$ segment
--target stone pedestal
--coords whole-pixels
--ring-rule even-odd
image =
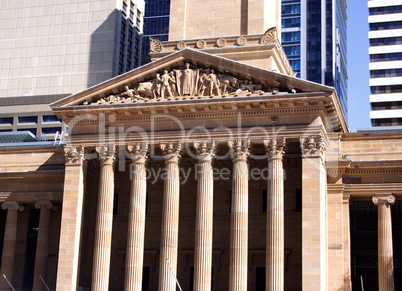
[[[392,195],[377,195],[372,198],[373,203],[378,206],[378,269],[379,287],[379,291],[390,291],[394,290],[394,279],[393,256],[392,228],[391,208],[390,206],[395,203],[395,197]]]
[[[213,176],[212,161],[214,148],[214,144],[208,146],[205,142],[201,144],[194,144],[194,148],[196,149],[198,159],[197,172],[198,188],[197,195],[196,218],[195,243],[194,274],[194,291],[211,291],[212,265],[212,249],[213,227]]]
[[[131,155],[132,162],[130,170],[131,188],[129,207],[128,232],[127,241],[126,263],[125,270],[125,286],[124,290],[128,291],[141,290],[142,286],[143,263],[144,249],[145,219],[146,209],[146,174],[145,167],[147,146],[145,145],[137,144],[133,146],[128,146],[128,151]]]
[[[99,154],[100,162],[99,196],[98,194],[97,211],[95,232],[94,253],[93,259],[92,282],[91,290],[101,291],[99,290],[105,291],[109,289],[109,277],[110,265],[111,245],[112,235],[113,213],[114,185],[114,172],[113,168],[114,160],[114,152],[115,150],[113,146],[104,146],[96,149]]]
[[[272,139],[273,140],[263,142],[268,155],[269,177],[268,186],[267,209],[266,247],[266,290],[284,290],[284,183],[283,158],[285,143],[285,139],[280,140]]]
[[[248,255],[248,171],[247,157],[249,145],[248,141],[237,140],[236,142],[228,142],[229,147],[232,151],[233,163],[232,203],[231,208],[230,250],[229,288],[230,291],[247,290],[247,277]]]
[[[179,198],[180,182],[178,162],[179,162],[181,148],[181,144],[175,145],[171,143],[167,144],[161,144],[161,149],[164,154],[165,163],[167,174],[164,183],[163,208],[162,213],[161,240],[159,274],[159,291],[176,291],[176,283],[175,279],[177,268],[178,237],[179,217]]]
[[[13,271],[15,256],[17,230],[18,212],[23,210],[23,206],[14,201],[7,201],[2,204],[2,209],[7,210],[7,215],[4,235],[3,246],[1,261],[1,271],[0,286],[0,290],[9,290],[10,286],[9,285],[3,276],[3,274],[6,276],[8,281],[12,284],[13,276]]]
[[[35,207],[40,210],[39,226],[35,259],[34,275],[33,282],[33,290],[47,290],[46,287],[42,281],[42,278],[46,283],[47,274],[48,254],[49,232],[51,209],[53,205],[49,200],[43,200],[36,202]]]
[[[74,291],[78,289],[78,281],[81,233],[82,215],[86,166],[84,162],[84,147],[67,147],[65,151],[66,162],[63,197],[59,250],[59,254],[57,272],[57,278],[56,289],[66,291]]]

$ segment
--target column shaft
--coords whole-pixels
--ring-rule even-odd
[[[173,153],[173,145],[169,143],[167,151],[161,146],[165,154],[165,162],[167,174],[164,185],[163,206],[162,214],[161,237],[160,259],[159,272],[159,291],[172,291],[176,290],[176,283],[175,279],[177,268],[178,237],[179,217],[179,191],[180,185],[178,161],[179,156],[178,152],[182,147],[178,146],[179,150]]]
[[[132,181],[129,208],[129,213],[127,245],[125,276],[125,290],[141,290],[142,286],[143,265],[144,247],[146,201],[146,181],[145,160],[145,156],[136,155],[132,163],[130,172]]]
[[[284,138],[279,145],[277,139],[272,139],[270,142],[266,141],[264,142],[268,155],[269,180],[268,184],[267,211],[266,245],[266,290],[284,290],[284,185],[283,162],[282,160],[284,151],[285,141]]]
[[[95,238],[92,277],[92,290],[109,290],[109,284],[110,259],[111,251],[112,230],[113,218],[113,210],[114,186],[113,157],[101,157],[101,164],[99,186],[99,192],[97,206],[97,212],[95,232]]]
[[[212,264],[212,249],[213,227],[213,172],[211,162],[211,154],[207,154],[200,157],[198,164],[198,183],[196,217],[195,249],[194,272],[194,291],[207,291],[211,290]]]
[[[373,197],[373,201],[378,207],[378,264],[379,286],[379,291],[390,291],[394,290],[394,279],[393,256],[392,228],[391,208],[390,205],[395,202],[395,197],[392,195],[386,197],[376,196]]]
[[[40,211],[39,226],[36,251],[34,272],[33,285],[33,290],[47,290],[45,286],[40,277],[46,282],[47,275],[48,253],[49,231],[51,211],[52,203],[49,201],[38,201],[35,205],[36,208],[41,210]]]
[[[267,217],[266,248],[267,250],[266,265],[267,274],[266,279],[266,290],[284,290],[284,193],[282,159],[272,159],[269,161],[270,177],[269,190],[268,194]]]
[[[7,282],[3,277],[3,273],[6,276],[8,281],[12,284],[13,276],[13,271],[15,256],[16,241],[17,231],[18,211],[24,209],[17,202],[9,201],[2,204],[2,208],[7,210],[7,215],[5,229],[1,262],[1,269],[0,290],[7,290],[10,288]]]
[[[230,259],[229,282],[229,290],[234,291],[247,290],[247,277],[248,255],[248,176],[247,153],[247,145],[244,145],[241,141],[236,141],[233,165],[233,177],[231,215],[230,244]]]

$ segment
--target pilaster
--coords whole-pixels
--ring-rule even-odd
[[[56,290],[74,291],[78,289],[78,279],[79,267],[80,247],[84,191],[86,167],[84,160],[84,147],[69,146],[64,149],[66,162],[65,171],[62,212],[58,261]]]
[[[327,271],[327,241],[328,237],[327,230],[327,179],[326,170],[324,164],[325,159],[326,143],[323,135],[319,134],[300,138],[300,144],[302,156],[302,191],[303,195],[302,204],[302,290],[328,290]]]

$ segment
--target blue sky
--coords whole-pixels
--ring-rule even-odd
[[[347,1],[348,7],[347,11],[348,19],[347,25],[348,29],[347,36],[347,47],[348,53],[347,58],[348,78],[349,76],[348,85],[348,123],[351,131],[355,132],[357,128],[371,127],[370,119],[369,115],[370,109],[369,97],[370,93],[369,82],[369,58],[368,49],[369,45],[368,34],[368,7],[367,0],[351,0]]]

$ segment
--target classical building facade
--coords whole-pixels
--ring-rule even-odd
[[[398,263],[400,256],[399,232],[401,185],[402,133],[349,134],[340,103],[333,88],[302,80],[293,76],[286,59],[282,57],[271,29],[256,40],[245,37],[236,48],[248,52],[245,42],[257,41],[276,71],[255,66],[189,47],[174,51],[146,65],[52,104],[53,112],[71,127],[66,146],[37,143],[2,144],[0,151],[0,179],[4,229],[3,250],[1,268],[3,289],[9,288],[9,283],[17,289],[45,291],[45,284],[55,290],[176,290],[176,283],[184,290],[351,290],[363,282],[366,288],[379,286],[379,290],[399,289]],[[366,232],[359,232],[362,203],[375,210],[365,214],[372,222],[370,230],[379,239],[373,250]],[[363,265],[375,252],[374,276],[370,265]],[[231,39],[221,38],[216,43],[228,43]],[[228,47],[227,54],[237,49]]]
[[[232,36],[204,34],[189,40],[172,39],[166,42],[151,40],[153,62],[50,104],[54,114],[69,126],[69,134],[65,144],[38,141],[30,134],[0,133],[0,231],[2,246],[0,289],[35,290],[136,290],[205,290],[359,290],[363,284],[365,289],[401,290],[401,258],[402,132],[350,133],[340,101],[334,88],[296,78],[278,39],[280,35],[274,27],[258,34],[254,30],[267,14],[262,13],[255,24],[250,17],[227,23],[234,35],[244,22],[253,34]],[[192,35],[194,29],[210,29],[194,19],[182,19],[186,35]],[[194,1],[198,9],[191,8],[194,14],[202,9],[201,1]],[[244,10],[234,7],[234,12],[244,16]]]

